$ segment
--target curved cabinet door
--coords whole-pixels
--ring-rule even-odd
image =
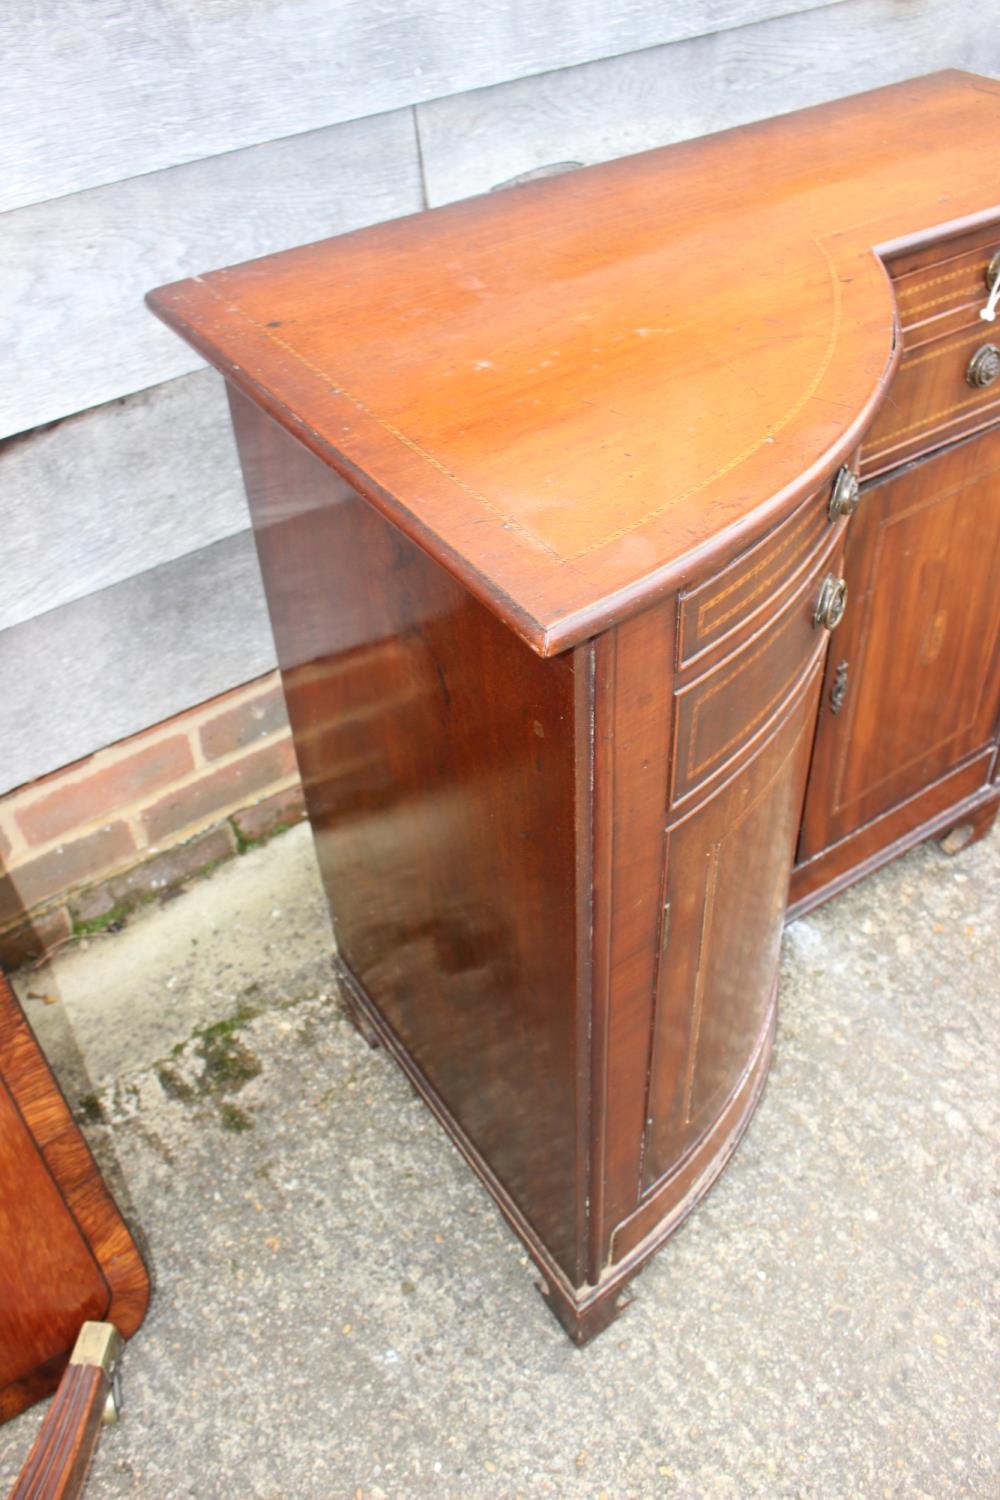
[[[920,793],[993,742],[1000,702],[1000,429],[994,429],[866,489],[849,532],[845,571],[852,601],[831,649],[804,819],[800,859],[809,859]]]
[[[682,1166],[686,1156],[726,1115],[728,1105],[751,1070],[762,1061],[770,1042],[781,932],[808,765],[822,656],[817,654],[803,682],[754,756],[706,803],[666,831],[663,941],[657,984],[643,1171],[643,1191],[653,1192]],[[742,1120],[726,1136],[737,1134]]]

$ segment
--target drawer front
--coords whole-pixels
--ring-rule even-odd
[[[975,326],[934,341],[904,355],[887,398],[866,439],[862,452],[862,474],[866,478],[969,434],[996,420],[1000,412],[1000,375],[986,387],[970,384],[970,365],[987,347],[998,351],[992,360],[1000,370],[1000,326],[977,321]]]
[[[987,330],[989,325],[979,320],[979,311],[986,305],[991,285],[990,269],[1000,251],[1000,223],[993,223],[977,230],[893,260],[890,266],[905,351],[929,340],[976,322]]]
[[[783,525],[738,557],[720,573],[680,596],[678,608],[678,664],[683,668],[692,664],[711,648],[754,628],[766,614],[776,611],[814,563],[819,550],[829,542],[831,532],[829,506],[832,481],[811,495]]]
[[[971,433],[996,419],[1000,409],[1000,316],[992,324],[979,317],[987,303],[995,275],[1000,275],[1000,225],[994,224],[896,259],[890,265],[902,333],[903,355],[888,396],[863,445],[861,471],[866,478]]]
[[[838,527],[828,531],[829,541],[803,582],[740,648],[677,690],[674,723],[674,742],[671,807],[686,805],[752,752],[801,682],[817,655],[825,651],[828,631],[815,617],[825,579],[838,577],[844,528]]]

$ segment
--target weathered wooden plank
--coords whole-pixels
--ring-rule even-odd
[[[0,633],[0,697],[3,703],[4,732],[0,742],[0,793],[75,760],[274,668],[275,656],[252,538],[247,531]]]
[[[0,13],[0,48],[4,57],[4,89],[0,99],[0,132],[6,169],[0,176],[0,209],[15,207],[436,97],[734,26],[772,15],[824,6],[832,0],[623,0],[611,6],[600,0],[483,0],[473,7],[460,0],[400,0],[388,7],[361,0],[228,0],[174,0],[168,5],[121,4],[119,0],[62,0],[56,10],[45,0],[9,0]]]
[[[790,111],[944,67],[956,66],[990,74],[1000,73],[1000,32],[994,5],[955,5],[953,0],[848,0],[819,14],[797,14],[423,105],[417,112],[428,201],[435,206],[484,191],[542,165],[573,160],[589,164]]]
[[[250,522],[221,378],[214,371],[204,370],[0,444],[0,525],[7,562],[0,594],[0,631],[246,529]]]
[[[195,353],[158,323],[143,305],[143,293],[159,283],[413,211],[421,206],[422,193],[412,114],[403,110],[134,179],[0,216],[0,255],[9,302],[5,331],[4,365],[18,377],[0,384],[0,436],[26,429],[178,376],[200,366]]]

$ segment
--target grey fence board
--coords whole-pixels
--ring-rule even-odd
[[[249,521],[222,378],[213,371],[203,370],[0,444],[0,527],[5,541],[0,600],[0,631],[246,529]]]
[[[252,538],[245,532],[0,633],[0,688],[4,711],[4,732],[0,745],[0,793],[78,759],[270,670],[276,662]]]
[[[0,216],[0,257],[9,304],[5,329],[5,364],[18,378],[0,383],[0,436],[21,431],[170,379],[201,366],[200,358],[147,312],[142,295],[154,285],[419,209],[423,194],[411,111],[383,115],[125,181]]]
[[[949,66],[989,73],[1000,72],[1000,32],[995,5],[955,4],[953,0],[848,0],[821,15],[797,14],[423,105],[417,111],[428,202],[438,205],[478,193],[545,164],[569,160],[592,163],[704,134]]]
[[[743,24],[764,16],[824,6],[832,0],[547,0],[400,0],[388,6],[361,0],[174,0],[169,4],[92,0],[9,0],[0,13],[0,50],[4,58],[4,88],[0,98],[0,150],[6,166],[0,176],[0,209],[23,205],[447,94]]]

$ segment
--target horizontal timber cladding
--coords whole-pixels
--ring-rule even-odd
[[[0,389],[0,436],[18,432],[200,368],[201,360],[158,326],[143,306],[143,292],[166,277],[197,273],[234,259],[243,259],[415,211],[423,205],[412,114],[401,110],[116,183],[0,215],[0,253],[9,286],[15,291],[6,327],[5,356],[19,377]]]
[[[263,599],[257,561],[249,532],[243,532],[44,614],[0,634],[0,681],[3,685],[5,730],[0,757],[0,793],[44,774],[273,669],[274,648]]]
[[[765,16],[826,7],[832,0],[622,0],[612,6],[596,0],[498,0],[472,7],[455,0],[402,0],[390,7],[373,6],[369,0],[300,0],[296,3],[210,5],[200,0],[175,0],[170,6],[122,6],[113,0],[62,0],[56,21],[41,0],[10,0],[0,14],[0,39],[6,64],[4,154],[12,166],[0,184],[0,209],[14,207],[426,100],[730,27],[744,26]]]
[[[273,652],[245,527],[245,503],[217,381],[141,307],[142,293],[155,282],[338,232],[478,192],[541,164],[604,159],[947,64],[1000,72],[1000,44],[986,7],[878,0],[623,0],[622,5],[493,3],[472,12],[450,0],[402,0],[387,20],[361,0],[205,8],[190,0],[138,20],[106,0],[66,0],[56,22],[39,0],[13,0],[0,17],[8,76],[0,133],[11,167],[0,187],[0,238],[12,306],[5,351],[16,376],[0,389],[0,434],[15,435],[0,451],[0,512],[9,558],[0,606],[0,660],[15,726],[0,758],[0,789],[37,776],[269,669]],[[32,693],[23,668],[29,659],[46,692]],[[200,630],[212,631],[213,652],[197,644]]]
[[[952,0],[848,0],[815,14],[798,5],[775,19],[733,30],[719,29],[676,43],[433,101],[417,109],[428,203],[436,206],[488,190],[538,166],[566,162],[591,164],[753,121],[951,65],[981,72],[1000,71],[1000,40],[991,6],[955,5]]]
[[[7,568],[0,599],[0,632],[247,529],[249,518],[238,460],[231,435],[223,382],[214,372],[205,369],[0,444],[0,518],[6,555],[17,563]]]

